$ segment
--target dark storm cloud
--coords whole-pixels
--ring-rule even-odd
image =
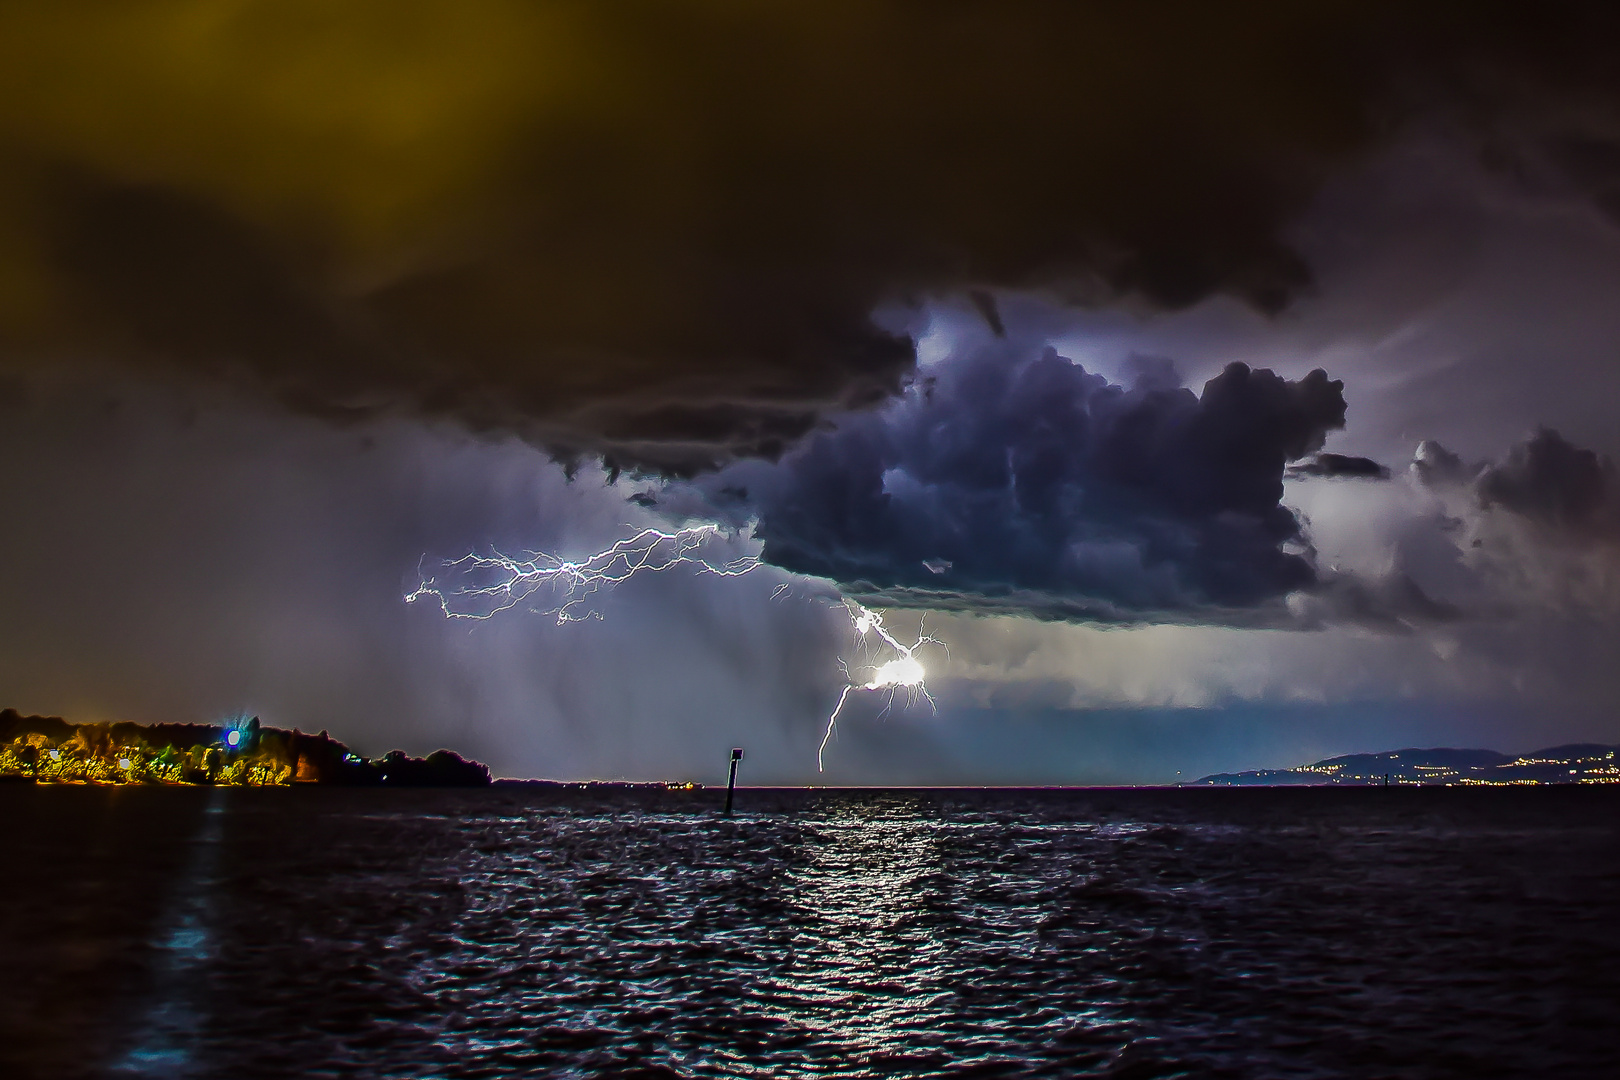
[[[875,304],[943,293],[1038,288],[1066,301],[1174,309],[1220,293],[1275,312],[1308,282],[1306,267],[1280,236],[1328,174],[1387,140],[1408,116],[1438,111],[1501,137],[1495,161],[1543,165],[1602,198],[1615,154],[1613,20],[1604,5],[841,3],[811,5],[546,3],[205,5],[155,0],[104,7],[11,6],[0,19],[0,330],[12,367],[86,354],[250,379],[299,407],[341,417],[403,407],[519,432],[566,455],[599,453],[624,464],[685,473],[742,455],[777,456],[826,414],[873,404],[897,390],[912,363],[911,343],[872,324]],[[976,300],[992,328],[1002,322],[996,303]]]
[[[1365,457],[1323,452],[1313,456],[1310,460],[1290,466],[1287,473],[1290,477],[1313,477],[1335,479],[1361,479],[1382,480],[1389,479],[1390,473],[1388,468],[1369,458]]]
[[[1504,461],[1487,466],[1477,477],[1476,486],[1482,505],[1501,507],[1553,529],[1578,534],[1620,538],[1620,482],[1612,463],[1593,451],[1572,445],[1553,430],[1542,428],[1510,451]]]
[[[1593,641],[1614,642],[1620,630],[1620,479],[1608,458],[1572,443],[1550,429],[1540,428],[1493,462],[1471,465],[1432,442],[1423,443],[1412,473],[1435,500],[1429,524],[1434,540],[1450,543],[1453,554],[1447,560],[1442,544],[1427,543],[1428,553],[1412,560],[1413,565],[1451,579],[1450,592],[1459,603],[1485,618],[1520,621],[1521,636],[1491,642],[1499,654],[1516,653],[1515,664],[1537,669],[1537,679],[1555,670],[1568,673],[1574,657],[1590,654]],[[1611,665],[1605,661],[1577,678],[1579,682],[1598,685]]]
[[[1620,478],[1612,461],[1592,450],[1576,446],[1552,429],[1539,428],[1498,461],[1469,466],[1458,456],[1432,440],[1420,445],[1412,469],[1422,483],[1432,487],[1467,485],[1481,509],[1499,508],[1537,526],[1547,534],[1579,539],[1620,539]]]
[[[756,517],[765,560],[791,571],[833,579],[847,594],[882,604],[1028,613],[1086,620],[1281,621],[1281,598],[1319,583],[1294,514],[1281,504],[1285,464],[1320,449],[1328,432],[1344,426],[1343,386],[1318,370],[1297,381],[1234,363],[1205,385],[1201,394],[1165,382],[1161,370],[1125,390],[1048,349],[1036,356],[1008,345],[939,364],[889,410],[845,418],[835,430],[815,436],[776,466],[740,466],[712,482],[732,494],[715,501]]]

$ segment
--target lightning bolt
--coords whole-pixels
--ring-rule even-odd
[[[532,550],[513,557],[495,550],[487,554],[475,552],[441,563],[445,582],[424,575],[418,588],[404,597],[406,604],[432,598],[447,618],[485,620],[541,595],[555,606],[531,609],[555,617],[559,625],[603,616],[588,604],[595,594],[644,573],[662,573],[684,566],[699,574],[736,578],[762,566],[758,554],[718,561],[706,550],[727,536],[719,525],[705,524],[668,532],[648,527],[580,560],[571,560]],[[876,652],[888,658],[858,669],[870,674],[864,681],[852,676],[847,661],[839,660],[847,681],[829,718],[817,753],[818,771],[824,771],[824,752],[835,733],[837,720],[852,693],[888,691],[888,700],[879,716],[887,714],[902,691],[909,707],[924,699],[938,711],[925,683],[926,671],[914,652],[926,645],[948,646],[919,627],[917,639],[907,646],[885,626],[882,613],[839,596],[851,620],[864,658],[873,659]],[[784,581],[771,593],[773,601],[791,588]]]
[[[557,605],[541,613],[555,616],[559,624],[601,617],[601,612],[586,608],[590,597],[603,588],[615,586],[641,573],[658,573],[686,565],[703,574],[732,577],[750,573],[761,564],[757,555],[716,562],[703,553],[705,548],[723,535],[719,526],[708,524],[666,532],[649,527],[583,559],[572,561],[534,550],[514,557],[495,551],[487,555],[474,552],[442,564],[446,572],[463,580],[458,586],[441,586],[434,577],[425,577],[417,589],[403,598],[408,603],[432,597],[449,618],[487,619],[528,600],[537,593],[549,594]]]
[[[919,699],[927,699],[931,709],[937,712],[937,705],[925,686],[926,670],[913,653],[924,645],[933,644],[949,650],[945,642],[925,634],[920,622],[918,637],[911,645],[902,644],[886,627],[881,614],[844,597],[843,601],[863,649],[873,637],[891,656],[885,662],[868,667],[870,679],[859,683],[850,675],[847,663],[840,661],[848,681],[828,719],[818,751],[818,771],[824,771],[824,753],[836,730],[836,721],[853,691],[888,691],[888,700],[879,716],[885,715],[893,707],[896,694],[902,690],[906,693],[908,706],[915,705]]]

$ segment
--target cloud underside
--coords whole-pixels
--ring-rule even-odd
[[[1325,4],[1153,5],[835,3],[814,6],[482,2],[445,7],[385,5],[133,3],[102,10],[17,6],[0,15],[0,335],[11,368],[81,356],[264,385],[292,405],[335,418],[404,409],[524,434],[563,455],[601,454],[618,464],[677,474],[785,451],[829,414],[872,405],[895,393],[914,363],[911,343],[872,324],[875,306],[942,293],[968,293],[998,326],[993,289],[1042,289],[1071,302],[1178,308],[1220,292],[1273,312],[1308,283],[1305,265],[1278,237],[1329,173],[1381,144],[1411,114],[1439,107],[1502,138],[1493,161],[1529,143],[1603,203],[1614,184],[1613,17],[1604,6]]]

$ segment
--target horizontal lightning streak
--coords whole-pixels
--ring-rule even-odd
[[[403,598],[408,604],[429,596],[436,600],[447,618],[488,619],[546,589],[554,590],[558,606],[542,613],[556,616],[558,624],[601,617],[600,612],[582,610],[589,597],[604,587],[613,587],[643,572],[656,573],[687,565],[700,573],[731,577],[749,573],[761,565],[758,555],[718,562],[701,555],[702,548],[722,534],[719,525],[700,525],[669,532],[647,528],[581,560],[569,561],[543,552],[526,552],[519,558],[495,551],[487,555],[474,552],[443,564],[446,570],[472,582],[455,588],[440,587],[436,578],[429,577],[414,591]]]

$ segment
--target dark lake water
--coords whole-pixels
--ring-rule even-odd
[[[715,793],[606,793],[30,788],[0,787],[6,839],[0,890],[0,1074],[6,1077],[1165,1076],[1293,1077],[1620,1076],[1620,791],[1590,789],[740,792],[737,817],[718,819]]]

